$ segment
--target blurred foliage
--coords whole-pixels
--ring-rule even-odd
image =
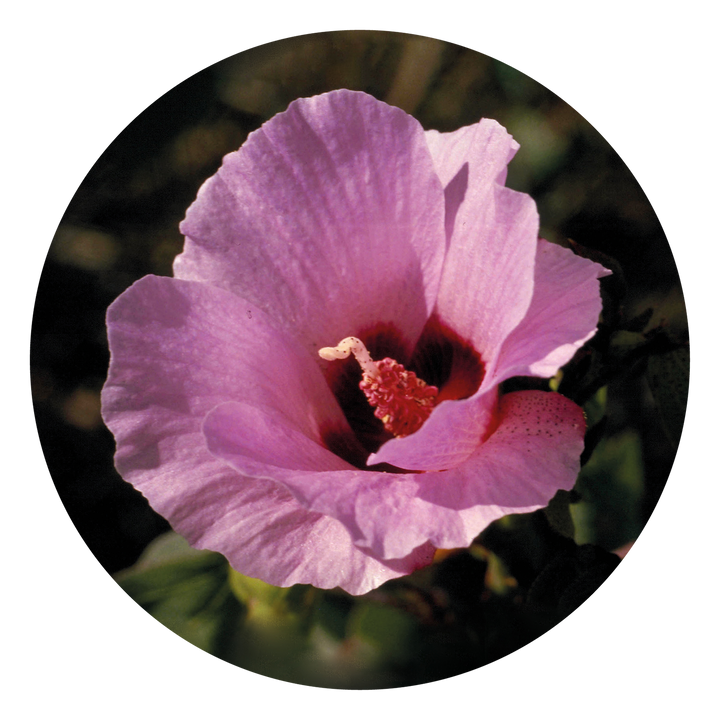
[[[516,70],[474,51],[431,39],[386,32],[351,31],[302,36],[255,48],[203,70],[159,99],[120,134],[94,165],[72,199],[52,242],[39,284],[32,331],[31,372],[38,431],[53,480],[71,518],[94,554],[130,596],[169,628],[202,649],[248,669],[287,680],[331,687],[388,687],[430,681],[469,670],[512,652],[552,627],[585,600],[612,571],[650,517],[670,472],[683,425],[689,370],[687,322],[680,283],[670,249],[653,210],[627,167],[594,129],[559,97]],[[301,586],[281,590],[235,573],[218,554],[191,550],[169,527],[113,469],[113,440],[100,418],[99,394],[109,363],[103,316],[109,303],[134,281],[149,273],[170,275],[172,260],[183,248],[178,226],[203,181],[215,172],[225,154],[240,147],[247,135],[294,99],[342,87],[362,90],[412,113],[427,128],[450,131],[489,116],[507,127],[522,146],[509,168],[508,186],[533,195],[540,212],[542,235],[614,270],[601,283],[604,307],[597,334],[552,381],[513,379],[503,388],[543,387],[562,392],[584,407],[588,425],[582,471],[574,491],[558,494],[543,512],[506,517],[490,526],[468,550],[439,553],[434,565],[359,597]]]
[[[155,540],[132,569],[119,573],[116,578],[121,587],[140,605],[173,632],[202,649],[215,654],[223,652],[233,621],[233,615],[241,608],[227,583],[227,563],[223,556],[216,553],[193,550],[182,537],[170,532]]]
[[[577,543],[593,543],[609,549],[619,548],[637,537],[642,527],[640,520],[640,501],[643,489],[643,474],[642,453],[638,435],[634,430],[628,431],[602,439],[592,456],[581,471],[576,487],[578,493],[582,499],[569,507],[576,529],[574,537]]]
[[[220,554],[192,550],[183,539],[171,532],[153,541],[135,566],[115,576],[128,595],[169,628],[198,647],[246,669],[286,681],[328,687],[361,689],[402,686],[427,682],[465,672],[511,653],[557,624],[591,595],[619,563],[619,557],[590,545],[579,546],[553,532],[542,512],[508,517],[490,527],[469,549],[449,553],[446,558],[407,578],[391,581],[364,596],[354,597],[340,590],[322,591],[304,584],[281,589],[233,571]]]

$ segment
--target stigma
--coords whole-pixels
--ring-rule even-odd
[[[390,358],[374,361],[364,344],[359,338],[350,336],[344,339],[335,347],[324,347],[319,350],[320,357],[329,361],[347,358],[352,353],[361,367],[362,377],[359,386],[374,409],[374,415],[382,421],[386,429],[397,437],[404,437],[417,431],[429,416],[437,401],[438,388],[427,384],[413,372],[405,369],[403,365]]]

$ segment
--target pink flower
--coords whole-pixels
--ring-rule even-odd
[[[521,391],[499,396],[499,383],[515,375],[552,377],[594,333],[601,308],[598,278],[608,272],[601,266],[538,238],[538,217],[532,198],[504,187],[507,165],[519,147],[506,130],[490,119],[448,134],[424,130],[414,118],[365,94],[342,90],[298,101],[253,133],[203,186],[180,227],[187,241],[174,266],[174,278],[145,276],[111,304],[107,321],[112,360],[102,398],[104,419],[117,439],[116,468],[193,546],[222,552],[237,571],[280,586],[302,583],[359,594],[429,563],[436,549],[467,546],[493,519],[544,507],[558,490],[575,484],[585,428],[581,409],[557,392]],[[326,360],[345,338],[358,338],[367,349],[364,377],[355,358]]]

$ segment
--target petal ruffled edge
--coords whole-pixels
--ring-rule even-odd
[[[487,381],[497,383],[514,376],[551,377],[572,358],[576,351],[595,334],[602,306],[599,284],[599,278],[609,275],[611,271],[596,263],[576,255],[570,250],[541,239],[538,243],[538,250],[535,268],[533,297],[525,317],[506,339],[498,356],[494,367],[488,368]]]

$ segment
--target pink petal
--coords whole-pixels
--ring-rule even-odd
[[[469,457],[474,442],[487,432],[494,398],[495,379],[491,372],[503,343],[524,317],[532,299],[539,219],[531,197],[503,187],[505,166],[519,146],[498,123],[489,121],[448,134],[427,133],[426,137],[438,171],[449,195],[448,213],[455,212],[450,203],[457,202],[456,217],[447,221],[447,227],[452,228],[436,308],[439,319],[479,352],[487,369],[481,387],[470,399],[442,402],[418,432],[407,438],[389,440],[372,458],[371,462],[390,462],[399,468],[428,471],[454,467]],[[465,192],[450,189],[457,179],[464,180],[463,172],[468,177]]]
[[[367,461],[368,466],[385,463],[404,469],[424,472],[445,470],[455,467],[466,460],[475,452],[494,420],[498,394],[496,387],[485,393],[463,400],[441,402],[419,430],[409,436],[390,439],[382,445],[376,453],[370,455]]]
[[[424,485],[421,494],[423,499],[458,510],[465,526],[468,543],[494,520],[507,514],[529,512],[545,507],[559,489],[570,490],[575,484],[580,468],[580,458],[584,445],[585,421],[582,409],[564,396],[556,393],[536,391],[521,391],[504,395],[500,401],[500,421],[497,429],[469,461],[455,470],[453,482],[448,484],[441,474],[434,474],[432,482]],[[437,547],[449,547],[441,543]]]
[[[337,518],[349,531],[355,544],[382,558],[405,558],[416,548],[430,546],[447,548],[467,546],[478,533],[495,519],[509,513],[529,512],[546,505],[559,488],[570,489],[576,480],[583,443],[584,421],[581,409],[559,394],[529,391],[508,394],[500,400],[499,427],[466,462],[449,471],[414,474],[402,474],[354,469],[313,471],[305,468],[303,459],[294,467],[289,467],[283,451],[279,455],[274,443],[276,430],[267,422],[255,426],[269,429],[262,437],[249,440],[243,436],[242,427],[248,415],[247,409],[239,406],[216,408],[208,417],[205,428],[209,448],[238,471],[273,478],[287,487],[304,507]],[[307,458],[308,448],[302,439],[284,432],[283,437],[297,449],[300,458]]]
[[[487,430],[493,410],[494,388],[505,379],[516,376],[552,377],[595,333],[599,315],[602,309],[598,278],[611,273],[600,265],[580,257],[565,248],[540,240],[538,246],[533,299],[525,317],[506,340],[493,368],[489,368],[483,381],[481,391],[467,400],[445,402],[438,406],[419,431],[407,437],[391,439],[367,460],[369,465],[385,462],[404,469],[426,471],[446,469],[456,466],[472,454],[474,446]]]
[[[322,588],[340,587],[353,594],[363,594],[392,578],[408,574],[432,561],[434,549],[427,546],[415,550],[406,558],[385,562],[356,547],[346,529],[336,519],[305,510],[289,492],[271,480],[244,477],[219,460],[214,460],[214,467],[219,468],[217,476],[206,478],[200,492],[177,495],[184,511],[170,521],[196,547],[221,552],[238,572],[284,587],[297,583],[310,584]],[[191,475],[207,472],[208,467],[191,469]]]
[[[203,422],[203,432],[210,452],[233,469],[233,483],[211,508],[207,499],[213,495],[205,489],[199,503],[195,498],[187,498],[185,502],[193,510],[194,520],[203,532],[203,546],[222,551],[234,567],[247,574],[260,577],[273,584],[288,585],[298,582],[310,583],[318,587],[342,587],[355,595],[364,593],[393,577],[407,574],[431,561],[435,549],[427,543],[413,549],[403,558],[384,561],[353,545],[349,532],[337,520],[305,509],[281,486],[287,477],[300,474],[315,475],[327,470],[348,468],[352,473],[356,470],[293,427],[280,412],[235,402],[218,405]],[[207,516],[221,518],[208,529]],[[205,505],[200,513],[198,505]]]
[[[302,348],[293,344],[260,309],[227,291],[205,284],[147,275],[121,295],[108,309],[108,333],[112,357],[104,395],[113,416],[128,404],[136,411],[145,406],[147,415],[153,409],[201,417],[219,403],[230,400],[257,402],[279,409],[310,435],[318,437],[321,426],[332,424],[343,430],[347,429],[346,421],[313,358]],[[144,414],[138,416],[134,435],[142,442],[141,424],[150,426],[154,420]],[[124,455],[120,452],[118,458],[122,464]]]
[[[599,315],[602,309],[598,278],[610,274],[609,270],[562,247],[540,240],[538,245],[533,298],[526,316],[505,341],[492,374],[495,383],[516,375],[552,377],[561,366],[567,363],[581,346],[595,334]]]
[[[381,472],[368,472],[346,465],[344,469],[332,470],[333,460],[325,455],[326,451],[292,428],[279,413],[241,403],[226,403],[215,408],[208,414],[203,427],[209,451],[244,476],[271,478],[286,487],[304,507],[336,518],[346,526],[356,544],[377,557],[397,558],[406,556],[428,543],[420,528],[404,527],[402,535],[413,538],[407,543],[408,553],[385,555],[381,543],[373,547],[370,538],[377,533],[375,527],[364,528],[368,522],[371,526],[397,506],[399,499],[416,490],[416,476]],[[428,504],[426,510],[432,517],[434,509]],[[251,424],[253,429],[251,434],[245,430]]]
[[[435,301],[444,254],[444,198],[420,124],[405,113],[364,94],[343,90],[296,101],[250,136],[240,150],[227,156],[217,174],[205,183],[180,228],[187,238],[184,252],[175,260],[175,277],[209,282],[232,290],[264,310],[312,352],[379,323],[394,325],[411,349],[417,339]]]
[[[120,473],[146,496],[152,506],[196,547],[221,551],[238,571],[278,585],[309,582],[319,587],[341,586],[358,594],[429,561],[427,547],[406,558],[385,564],[355,547],[342,524],[301,507],[289,492],[271,480],[243,477],[208,452],[201,427],[206,413],[225,398],[262,401],[310,436],[317,436],[321,423],[345,423],[314,361],[304,350],[290,347],[259,309],[227,292],[207,285],[149,276],[136,283],[115,301],[108,311],[109,338],[112,356],[109,377],[102,394],[103,415],[117,442],[116,465]],[[337,468],[347,464],[329,453]],[[295,382],[287,381],[296,372]]]
[[[481,353],[487,369],[480,390],[470,399],[441,403],[419,431],[407,437],[390,440],[368,459],[369,465],[385,462],[404,469],[426,471],[453,468],[468,458],[479,439],[487,432],[493,409],[495,387],[503,380],[516,375],[552,376],[594,334],[601,307],[597,278],[608,273],[604,268],[545,241],[536,242],[536,225],[518,234],[491,227],[495,239],[487,245],[488,233],[479,236],[476,263],[465,260],[472,255],[458,240],[472,244],[473,239],[467,236],[467,205],[473,201],[472,188],[492,187],[501,199],[498,206],[514,205],[515,200],[529,211],[530,205],[519,196],[497,186],[496,181],[505,179],[500,172],[518,146],[497,123],[483,123],[446,135],[427,133],[428,142],[447,193],[456,181],[463,158],[469,158],[468,189],[463,195],[446,263],[438,303],[439,313],[458,334],[469,339]],[[535,279],[526,281],[530,271]],[[477,170],[472,171],[474,157]]]
[[[525,315],[532,296],[534,262],[539,221],[534,201],[527,195],[503,187],[507,165],[519,146],[503,127],[492,121],[483,121],[478,124],[446,134],[428,132],[426,137],[435,165],[449,198],[448,214],[455,213],[437,304],[438,315],[480,352],[486,364],[492,362],[503,341]],[[463,180],[463,172],[468,176],[464,193],[459,187],[452,191],[452,184]]]
[[[476,183],[478,177],[488,178],[500,185],[505,185],[508,164],[519,148],[519,144],[496,121],[483,118],[479,123],[461,128],[451,133],[441,133],[435,130],[426,131],[426,140],[434,161],[436,171],[444,188],[446,205],[446,232],[449,239],[452,235],[455,218],[467,191],[471,156],[473,160],[473,172]]]
[[[416,500],[436,509],[438,517],[454,512],[453,523],[448,522],[449,515],[439,527],[426,526],[424,534],[436,548],[466,547],[491,522],[507,514],[531,512],[545,506],[559,489],[569,490],[574,486],[580,467],[579,459],[584,445],[585,422],[581,408],[560,394],[535,391],[523,391],[506,395],[500,399],[498,428],[466,462],[449,471],[419,474]],[[383,538],[389,551],[403,554],[403,540],[395,527],[388,528],[393,534]],[[401,528],[416,520],[412,515],[400,523]]]
[[[428,527],[426,534],[435,547],[446,548],[466,546],[491,522],[507,514],[530,512],[546,506],[558,489],[570,490],[574,485],[580,468],[579,460],[584,444],[585,421],[581,408],[559,394],[533,391],[506,394],[500,401],[498,428],[466,462],[447,472],[420,474],[417,500],[440,509],[456,512],[456,521],[431,534]],[[402,552],[402,539],[397,536],[393,552]]]

